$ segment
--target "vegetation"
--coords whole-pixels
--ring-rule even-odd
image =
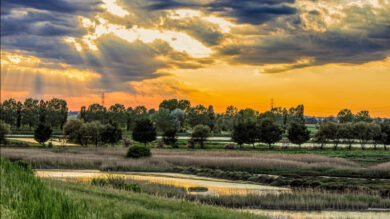
[[[6,135],[11,133],[10,129],[10,125],[9,125],[6,123],[2,121],[0,121],[0,144],[4,144],[6,143],[6,139],[5,137]]]
[[[300,123],[293,122],[289,125],[288,129],[288,133],[287,138],[288,136],[289,141],[295,144],[299,144],[299,149],[303,143],[307,142],[310,138],[310,132],[305,125]]]
[[[138,192],[134,193],[131,189],[126,191],[125,189],[120,190],[107,187],[103,188],[86,184],[46,180],[41,180],[35,177],[30,169],[21,164],[12,163],[4,159],[0,159],[1,164],[0,167],[1,174],[0,213],[1,218],[24,218],[28,219],[49,218],[161,218],[263,218],[263,217],[205,205],[181,200],[176,200],[153,196]],[[113,179],[111,184],[122,184],[121,180]],[[130,186],[134,188],[138,186]]]
[[[134,158],[149,157],[151,156],[151,152],[150,148],[149,148],[145,146],[133,145],[135,146],[130,147],[126,155],[127,157]]]
[[[36,129],[35,128],[34,135],[34,139],[39,143],[43,145],[44,145],[44,143],[50,139],[52,132],[52,130],[50,126],[44,123],[40,123]]]
[[[194,128],[192,133],[191,134],[191,139],[194,143],[198,143],[200,144],[200,148],[204,148],[204,143],[210,135],[210,128],[206,125],[196,125]]]
[[[170,128],[165,131],[164,132],[162,138],[163,136],[163,140],[164,144],[169,145],[171,145],[173,148],[177,148],[176,141],[177,143],[177,135],[176,137],[177,129],[175,128]]]
[[[136,141],[146,144],[151,142],[155,140],[157,135],[156,130],[152,122],[148,119],[143,119],[136,121],[136,124],[133,130],[132,135],[133,139]]]

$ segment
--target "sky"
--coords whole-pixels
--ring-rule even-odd
[[[269,110],[271,98],[275,106],[289,107],[305,104],[305,115],[329,116],[346,107],[355,113],[361,110],[369,110],[372,116],[390,117],[390,0],[179,0],[1,0],[1,55],[2,99],[11,98],[22,100],[27,97],[46,99],[54,97],[66,99],[70,110],[79,110],[81,106],[101,102],[101,94],[105,93],[105,105],[119,103],[129,106],[143,105],[155,109],[163,99],[176,98],[190,100],[192,104],[213,105],[216,111],[222,112],[231,104],[241,109],[249,107],[261,111]]]

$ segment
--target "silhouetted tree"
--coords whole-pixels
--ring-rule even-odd
[[[307,128],[305,124],[293,122],[292,121],[289,125],[288,130],[288,134],[287,136],[290,142],[294,143],[299,145],[299,148],[301,148],[301,145],[309,140],[310,140],[310,132]]]
[[[36,141],[44,146],[44,143],[50,139],[52,132],[52,130],[50,126],[44,123],[40,123],[37,127],[34,132],[34,138]]]
[[[155,140],[156,138],[156,130],[152,122],[148,119],[140,119],[142,120],[137,120],[134,128],[132,134],[133,139],[136,141],[146,144]]]
[[[264,143],[268,144],[269,148],[271,148],[272,144],[273,144],[281,140],[282,138],[283,131],[281,127],[275,122],[271,119],[267,118],[260,121],[259,126],[260,134],[259,136],[260,142],[264,142]]]

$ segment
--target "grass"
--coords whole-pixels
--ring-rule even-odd
[[[31,162],[34,168],[45,169],[97,169],[107,171],[169,172],[174,172],[215,177],[234,180],[240,180],[279,186],[318,188],[335,191],[340,191],[344,189],[355,189],[359,191],[390,191],[390,162],[377,163],[361,162],[355,162],[340,157],[359,153],[355,150],[349,151],[322,151],[326,156],[314,154],[303,154],[292,150],[287,152],[282,150],[257,152],[247,151],[226,151],[192,150],[152,149],[153,156],[149,158],[137,159],[125,158],[126,149],[117,147],[111,148],[88,148],[74,147],[70,148],[44,149],[40,148],[2,148],[1,156],[14,160],[25,160]],[[361,159],[366,154],[373,156],[383,156],[385,161],[389,155],[387,151],[381,151],[367,150],[362,152]],[[278,178],[268,177],[268,174],[280,176]],[[317,150],[312,153],[319,153]]]
[[[139,185],[142,191],[149,194],[165,197],[170,197],[195,201],[207,204],[222,206],[232,208],[252,208],[273,209],[296,210],[366,210],[369,208],[390,208],[390,197],[381,197],[380,194],[367,194],[362,192],[356,191],[331,192],[315,189],[296,189],[291,193],[271,194],[261,195],[253,194],[243,195],[233,194],[229,195],[209,196],[191,194],[187,193],[186,189],[182,187],[176,187],[172,185],[167,185],[132,179],[118,179],[123,180],[127,183]],[[208,191],[206,187],[189,187],[189,192],[201,192]],[[92,182],[92,184],[101,186],[112,187],[108,184],[97,184]],[[96,181],[100,181],[103,179],[93,179]]]
[[[21,165],[16,164],[2,158],[0,167],[1,179],[1,218],[112,218],[262,218],[264,217],[232,211],[227,209],[214,207],[182,200],[176,200],[159,197],[128,191],[109,188],[104,188],[78,183],[64,182],[49,180],[42,180],[34,176],[31,170],[25,164]]]

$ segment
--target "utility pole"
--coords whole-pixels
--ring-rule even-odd
[[[101,98],[101,103],[104,108],[105,101],[105,98],[104,93],[103,91]]]
[[[271,111],[274,107],[274,100],[275,99],[271,98],[270,103],[270,109]]]

